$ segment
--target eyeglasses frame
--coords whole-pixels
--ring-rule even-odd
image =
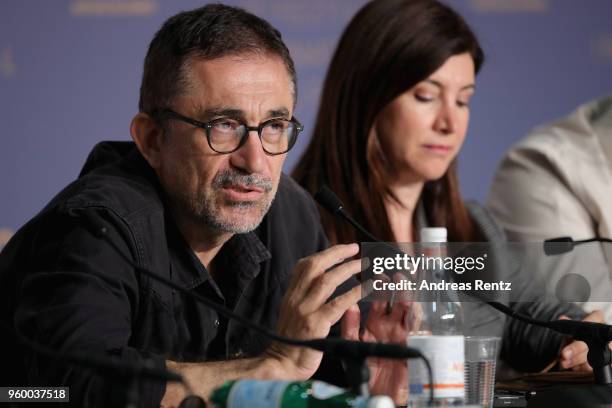
[[[238,150],[246,143],[250,131],[256,131],[260,140],[263,149],[266,154],[272,156],[284,154],[288,152],[294,146],[298,136],[303,130],[303,126],[294,116],[290,119],[278,118],[273,118],[262,122],[256,126],[248,126],[247,124],[235,119],[231,119],[238,121],[245,127],[246,131],[236,148],[227,152],[221,152],[217,150],[212,146],[210,134],[214,124],[228,118],[218,118],[207,122],[203,122],[187,117],[168,108],[157,111],[163,116],[178,120],[192,125],[205,130],[208,144],[211,149],[217,153],[222,154],[230,154]],[[261,139],[261,133],[264,127],[270,123],[278,120],[283,120],[293,123],[296,129],[295,137],[289,141],[288,147],[285,151],[276,153],[270,152],[264,147],[264,143]]]

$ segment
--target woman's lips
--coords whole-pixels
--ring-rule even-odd
[[[433,152],[438,153],[449,153],[452,151],[452,147],[447,145],[435,144],[424,144],[423,147]]]

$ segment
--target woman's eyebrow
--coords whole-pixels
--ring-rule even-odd
[[[427,80],[423,81],[431,84],[441,89],[442,88],[444,87],[442,83],[434,79],[425,79]],[[475,89],[475,84],[472,83],[464,86],[460,88],[460,90]]]

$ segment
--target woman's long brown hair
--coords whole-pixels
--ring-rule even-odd
[[[472,56],[477,74],[485,58],[475,36],[462,17],[448,7],[434,0],[374,0],[364,6],[351,21],[341,37],[326,76],[316,123],[310,143],[293,172],[293,178],[311,193],[315,193],[326,183],[343,201],[346,210],[376,236],[387,241],[395,241],[384,205],[384,197],[393,197],[388,186],[390,164],[372,133],[376,118],[383,108],[395,98],[432,74],[451,56],[468,52]],[[447,227],[450,241],[476,241],[480,238],[462,200],[454,160],[442,178],[426,183],[421,197],[430,225]],[[323,225],[331,243],[357,242],[366,240],[348,224],[322,210],[321,215]]]

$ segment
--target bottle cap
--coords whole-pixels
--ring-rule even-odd
[[[421,228],[420,234],[421,242],[447,242],[447,229],[444,227],[431,227],[429,228]]]
[[[379,396],[369,397],[366,407],[367,408],[394,408],[396,407],[393,401],[390,397],[382,395]]]

